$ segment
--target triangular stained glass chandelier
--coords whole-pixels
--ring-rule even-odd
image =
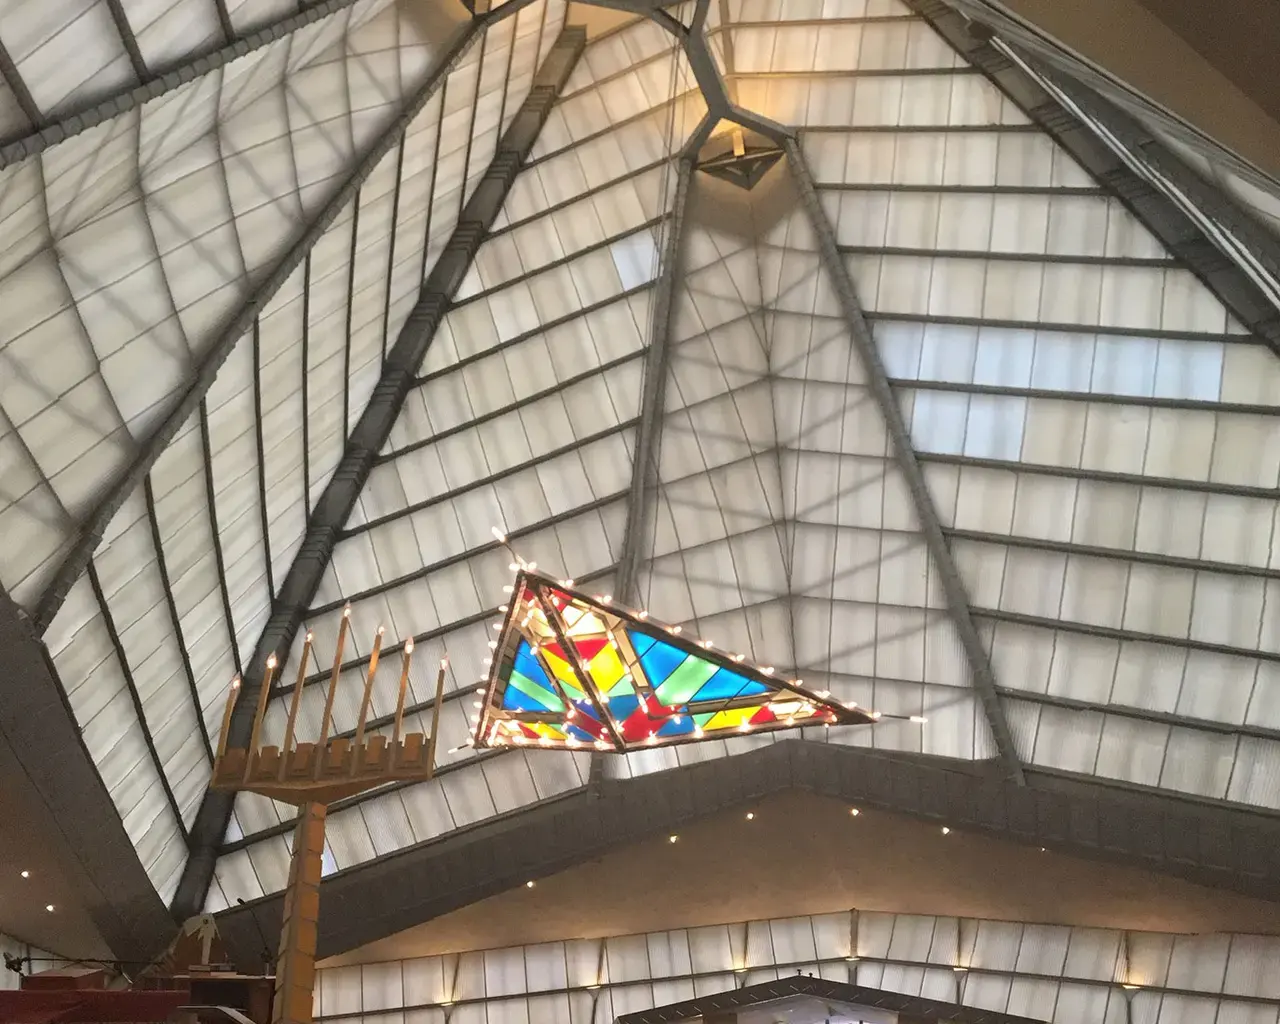
[[[526,567],[519,569],[496,641],[472,740],[476,747],[526,745],[565,749],[596,749],[615,753],[802,726],[871,723],[879,717],[804,688],[799,682],[775,678],[772,669],[748,665],[743,658],[682,637],[680,627],[657,624],[644,613],[619,608],[609,598],[591,597]]]

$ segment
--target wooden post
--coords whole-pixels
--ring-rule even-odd
[[[414,648],[414,642],[412,638],[406,640],[403,649],[402,668],[399,683],[399,688],[392,743],[392,758],[396,757],[401,739],[402,731],[402,723],[408,680]]]
[[[435,758],[443,691],[446,671],[448,667],[448,661],[447,657],[441,660],[437,681],[435,700],[432,717],[431,733],[428,744],[427,763],[429,772],[434,775]]]
[[[385,632],[385,627],[380,626],[377,631],[371,657],[366,674],[366,680],[353,745],[358,750],[363,745],[372,689],[380,655],[380,650]],[[351,774],[356,775],[359,761],[358,757],[353,757],[352,761]]]
[[[231,683],[222,721],[217,751],[217,759],[220,760],[225,755],[228,739],[230,722],[238,694],[241,682],[240,677],[236,676]]]
[[[314,777],[318,779],[323,769],[325,753],[337,685],[341,670],[345,641],[349,625],[351,610],[349,606],[344,609],[333,661],[329,686],[323,715],[320,735],[315,748],[315,756]]]
[[[309,801],[301,804],[294,834],[289,880],[284,896],[283,918],[278,953],[271,1024],[311,1024],[313,1017],[313,993],[321,878],[323,874],[323,860],[326,804]]]
[[[255,752],[258,750],[263,720],[264,719],[277,661],[276,655],[272,654],[268,658],[259,696],[249,745],[246,751],[246,756],[244,774],[244,780],[248,781],[251,777]]]
[[[309,631],[305,636],[304,645],[297,674],[283,743],[281,748],[279,777],[282,781],[286,777],[289,761],[289,751],[294,739],[295,729],[313,638],[313,634]]]

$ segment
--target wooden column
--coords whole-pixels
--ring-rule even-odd
[[[325,803],[310,801],[301,804],[295,829],[289,878],[284,897],[283,919],[276,971],[275,989],[272,1012],[272,1024],[311,1024],[313,1017],[313,991],[319,905],[319,889],[322,876],[326,809]]]

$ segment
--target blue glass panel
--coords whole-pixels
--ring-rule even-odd
[[[722,668],[697,691],[692,700],[693,702],[712,701],[722,701],[742,696],[750,696],[771,692],[771,688],[757,681],[726,669]]]
[[[637,656],[641,656],[648,651],[655,641],[655,638],[645,633],[634,630],[627,630],[628,638]]]
[[[647,652],[640,656],[642,667],[651,687],[657,689],[668,677],[688,656],[685,652],[664,642],[655,639]]]

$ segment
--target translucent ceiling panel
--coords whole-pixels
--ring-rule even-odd
[[[737,650],[839,700],[884,712],[885,717],[866,730],[805,730],[812,738],[970,758],[989,756],[989,743],[905,485],[891,459],[886,432],[800,210],[769,223],[763,210],[696,181],[681,285],[677,291],[657,491],[654,497],[637,601],[725,649]],[[755,746],[770,739],[745,737],[669,751],[644,751],[606,764],[621,774],[645,772]],[[740,225],[739,234],[699,225],[714,212],[716,222]]]
[[[500,222],[484,243],[424,362],[417,380],[337,549],[306,624],[314,634],[315,660],[301,700],[300,735],[318,734],[342,608],[349,601],[353,615],[331,728],[341,734],[354,728],[372,639],[380,624],[389,631],[372,692],[375,728],[389,728],[396,695],[395,653],[404,637],[414,636],[417,645],[408,712],[426,721],[432,713],[437,659],[448,656],[440,757],[445,766],[438,782],[364,801],[345,815],[330,852],[340,868],[582,784],[586,762],[496,755],[463,746],[471,725],[470,693],[483,676],[489,630],[511,578],[510,557],[490,532],[500,526],[522,556],[591,587],[609,587],[621,548],[652,288],[674,171],[628,149],[634,163],[614,164],[611,178],[573,202],[548,202],[543,184],[558,167],[582,167],[591,157],[573,151],[528,164],[515,183]],[[272,891],[284,883],[262,859],[290,819],[288,809],[242,798],[237,804],[234,846],[219,869],[228,900],[257,884]],[[279,725],[288,706],[286,693],[270,707],[269,719]]]
[[[1261,966],[1280,953],[1275,937],[1238,934],[1182,935],[913,914],[880,913],[857,908],[829,914],[731,923],[605,938],[573,938],[530,945],[372,963],[372,951],[355,951],[356,962],[318,971],[316,1014],[382,1024],[408,1013],[474,1012],[476,1020],[539,1020],[584,1021],[606,1019],[803,974],[816,979],[961,1005],[975,1015],[1011,1015],[1066,1024],[1082,1020],[1119,1024],[1135,1013],[1153,1024],[1191,1024],[1204,1020],[1274,1024],[1280,1008],[1276,988]],[[855,1006],[826,1010],[856,1020]]]
[[[655,135],[662,152],[677,151],[705,114],[706,107],[683,52],[677,48],[675,38],[651,21],[640,20],[588,44],[531,152],[535,160],[626,127],[645,127],[645,134]]]
[[[56,116],[89,106],[96,101],[133,87],[138,81],[107,1],[73,2],[62,0],[53,3],[23,4],[8,10],[0,24],[0,40],[42,115]]]
[[[0,499],[0,516],[17,506],[31,554],[7,559],[2,584],[33,602],[67,538],[156,425],[248,295],[297,238],[309,219],[346,179],[355,163],[429,74],[426,56],[438,46],[408,14],[382,0],[366,0],[334,13],[43,152],[40,156],[2,172],[0,209],[6,227],[0,261],[0,299],[11,313],[0,335],[6,365],[0,401],[16,459],[38,478]],[[383,315],[384,298],[358,307],[359,316]],[[53,38],[51,28],[31,23],[31,38]],[[48,338],[58,338],[54,360]]]
[[[1280,480],[1280,362],[1113,197],[964,67],[945,75],[907,77],[929,48],[875,51],[877,69],[904,77],[855,78],[847,127],[808,133],[802,141],[826,211],[891,378],[987,643],[1022,758],[1044,771],[1096,776],[1213,799],[1280,808],[1280,640],[1271,610],[1280,598],[1275,493]]]

